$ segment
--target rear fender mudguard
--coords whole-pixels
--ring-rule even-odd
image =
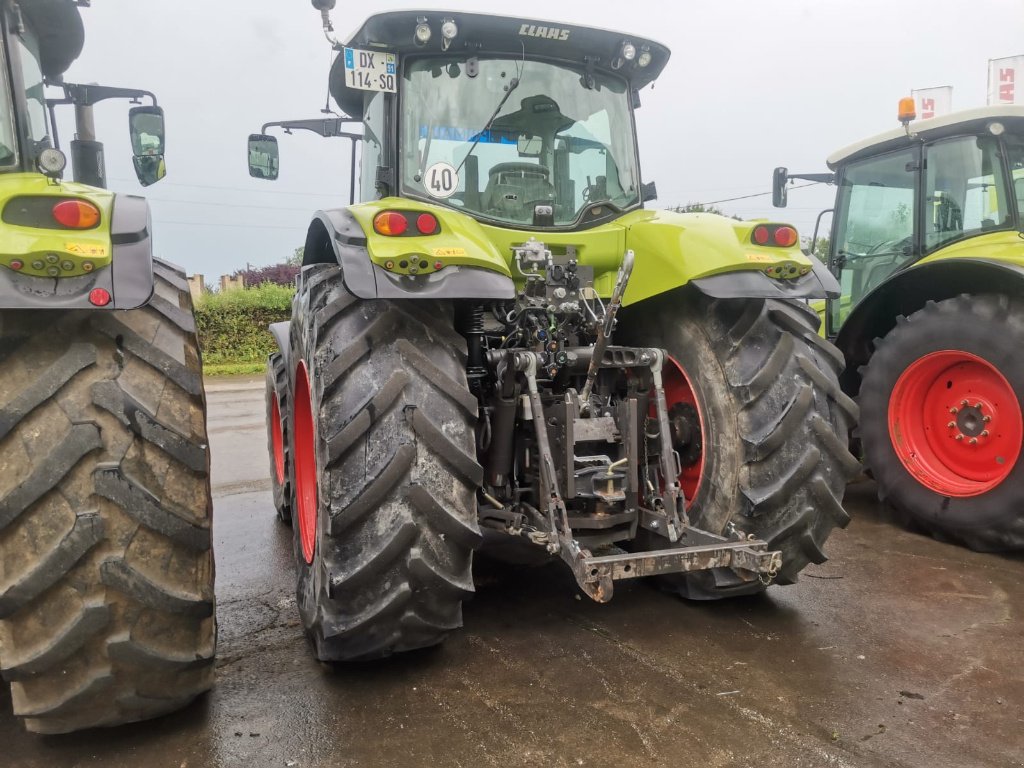
[[[874,340],[885,336],[896,326],[898,316],[908,316],[924,307],[928,301],[939,301],[963,294],[993,294],[1024,295],[1024,265],[992,259],[974,258],[957,258],[934,261],[909,268],[892,276],[862,299],[849,314],[837,335],[836,344],[846,357],[847,367],[841,377],[841,383],[845,392],[853,396],[859,392],[860,380],[859,368],[867,363],[874,350]]]
[[[111,220],[111,237],[112,259],[110,265],[85,275],[55,279],[21,274],[6,268],[0,268],[0,309],[87,309],[99,311],[135,309],[148,303],[153,293],[154,283],[150,209],[145,198],[127,195],[117,195],[114,199]],[[96,307],[89,300],[90,292],[98,288],[106,290],[113,298],[105,307]]]
[[[367,239],[362,227],[348,209],[333,209],[318,212],[310,225],[305,245],[303,266],[321,263],[336,263],[341,266],[346,288],[361,299],[448,299],[471,298],[489,300],[515,298],[515,284],[509,277],[490,270],[453,264],[433,273],[415,276],[391,273],[371,262],[367,248]]]
[[[688,284],[715,298],[765,298],[806,299],[825,298],[831,294],[838,295],[840,285],[819,260],[801,252],[797,245],[786,247],[759,245],[753,241],[752,234],[755,227],[765,222],[738,221],[710,213],[683,213],[659,210],[638,212],[620,220],[627,227],[626,248],[634,250],[637,260],[622,303],[627,306]],[[793,278],[769,277],[766,272],[775,269],[792,270]]]
[[[291,371],[290,356],[290,334],[289,330],[290,324],[287,320],[282,322],[274,323],[269,326],[269,330],[275,341],[285,363],[286,370]]]

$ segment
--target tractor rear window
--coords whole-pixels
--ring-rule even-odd
[[[403,76],[402,101],[403,132],[401,166],[404,194],[421,197],[499,222],[530,226],[537,206],[551,206],[556,226],[572,225],[586,209],[599,204],[623,210],[640,204],[639,182],[628,89],[623,81],[595,73],[589,89],[582,72],[548,62],[484,59],[474,63],[477,70],[473,77],[465,56],[417,59],[408,63]]]

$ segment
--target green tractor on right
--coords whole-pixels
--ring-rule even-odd
[[[901,127],[841,150],[828,157],[829,174],[789,174],[785,167],[774,170],[773,204],[783,208],[790,179],[831,182],[837,186],[826,264],[841,284],[841,294],[822,303],[825,333],[843,351],[848,365],[841,377],[842,388],[860,404],[859,448],[883,500],[902,523],[980,551],[1024,550],[1024,461],[1020,458],[1024,428],[1024,107],[998,106],[979,108],[916,122],[911,98],[900,102]]]

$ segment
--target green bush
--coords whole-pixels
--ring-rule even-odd
[[[275,351],[275,343],[268,329],[269,324],[288,320],[295,288],[266,283],[256,288],[203,295],[196,304],[195,311],[204,364],[210,373],[217,369],[230,370],[232,366],[249,365],[262,365],[268,355]]]

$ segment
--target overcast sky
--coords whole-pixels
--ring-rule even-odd
[[[656,39],[672,48],[672,59],[653,89],[645,89],[638,119],[643,177],[658,182],[658,207],[716,200],[768,191],[773,167],[786,164],[793,172],[825,171],[824,158],[835,149],[895,126],[897,100],[912,88],[952,85],[954,110],[985,105],[987,59],[1024,53],[1024,2],[1017,0],[770,0],[600,3],[578,0],[522,0],[514,4],[450,1],[422,6],[498,13],[602,27]],[[347,141],[296,135],[281,140],[282,170],[277,183],[252,180],[246,170],[246,138],[266,121],[316,117],[324,105],[331,54],[309,0],[93,0],[93,8],[85,9],[86,47],[67,79],[154,90],[167,114],[168,178],[144,191],[152,204],[157,254],[213,280],[240,267],[281,262],[303,243],[306,225],[313,210],[346,204],[348,191]],[[107,146],[107,170],[113,190],[140,193],[131,168],[126,106],[115,101],[97,106],[97,129]],[[809,235],[818,211],[829,206],[832,194],[825,187],[791,192],[789,209],[775,212],[768,196],[718,204],[727,212],[746,218],[769,216],[790,221]],[[409,0],[351,3],[341,0],[332,17],[341,36],[358,27],[367,13],[411,7]],[[62,136],[71,135],[66,114]]]

